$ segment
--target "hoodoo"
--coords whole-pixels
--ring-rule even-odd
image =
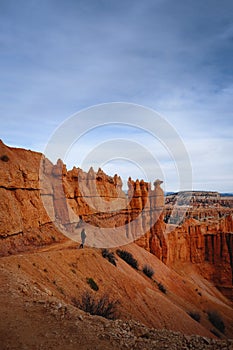
[[[113,177],[107,175],[100,169],[96,172],[91,168],[87,173],[76,167],[68,171],[61,159],[54,165],[40,153],[8,147],[0,142],[0,233],[1,241],[0,252],[2,256],[29,249],[33,246],[50,243],[56,241],[63,241],[67,238],[62,233],[63,228],[72,231],[80,217],[86,222],[97,228],[121,228],[126,240],[130,237],[140,246],[155,255],[162,261],[170,266],[174,267],[179,263],[191,263],[196,265],[203,276],[213,282],[227,297],[232,298],[233,262],[232,252],[233,248],[233,197],[221,197],[218,192],[183,192],[171,195],[165,197],[161,187],[162,181],[157,179],[153,185],[144,181],[128,179],[128,193],[123,192],[121,179],[117,174]]]

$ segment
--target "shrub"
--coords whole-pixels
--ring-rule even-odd
[[[96,282],[91,278],[87,278],[87,280],[86,278],[87,282],[91,288],[92,289],[95,291],[98,291],[99,289],[99,288]]]
[[[77,307],[86,312],[91,314],[92,315],[96,315],[104,317],[108,319],[112,319],[112,320],[116,319],[118,315],[117,310],[117,305],[120,303],[117,301],[111,301],[108,296],[107,294],[103,295],[100,299],[96,300],[87,292],[85,292],[82,296],[81,301],[79,301],[75,298],[72,299],[73,304]]]
[[[158,286],[159,290],[163,292],[165,295],[167,292],[167,291],[164,285],[160,282],[159,281]]]
[[[2,155],[0,159],[5,162],[8,162],[9,161],[9,157],[6,155]]]
[[[150,278],[152,278],[153,274],[154,276],[154,271],[150,266],[146,265],[144,265],[143,270],[142,270],[144,274]]]
[[[118,256],[122,259],[132,267],[137,270],[138,270],[138,264],[137,260],[133,258],[132,254],[124,250],[122,250],[118,249],[117,252]]]
[[[195,321],[200,322],[200,318],[201,318],[199,313],[197,312],[196,312],[191,311],[187,312],[189,316],[195,320]]]
[[[106,259],[112,264],[115,266],[116,266],[116,258],[113,252],[111,252],[107,249],[102,249],[102,256]]]
[[[216,337],[221,338],[220,334],[216,331],[218,330],[212,329],[210,330]]]
[[[225,329],[225,325],[220,315],[215,311],[209,311],[207,312],[209,321],[211,322],[214,327],[215,325],[215,329],[216,327],[220,332],[224,333]]]

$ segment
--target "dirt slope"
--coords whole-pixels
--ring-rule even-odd
[[[0,300],[2,317],[0,323],[0,339],[2,344],[1,349],[95,349],[120,349],[127,345],[132,349],[142,345],[146,348],[162,349],[162,344],[169,344],[178,349],[188,345],[190,341],[204,342],[202,347],[195,348],[208,348],[212,343],[205,342],[202,338],[193,338],[187,337],[194,334],[206,337],[215,337],[211,331],[214,327],[208,321],[206,311],[211,310],[218,310],[226,326],[225,335],[219,333],[222,338],[232,337],[233,332],[232,323],[233,319],[232,304],[226,299],[206,280],[193,270],[193,266],[186,267],[189,271],[183,271],[184,277],[170,269],[154,256],[135,244],[125,247],[138,260],[140,270],[144,264],[148,264],[154,269],[155,273],[152,280],[145,276],[141,271],[136,271],[122,260],[118,258],[116,267],[103,258],[100,250],[89,248],[78,250],[76,245],[70,241],[37,250],[32,253],[27,253],[0,258],[0,271],[1,285]],[[87,290],[97,297],[107,292],[112,300],[120,300],[119,311],[120,317],[123,321],[109,321],[97,316],[89,316],[73,306],[71,301],[73,297],[80,298],[83,292]],[[92,291],[86,281],[88,277],[93,278],[100,288],[97,292]],[[199,324],[188,315],[186,311],[196,311],[202,316]],[[159,290],[156,282],[160,282],[167,288],[167,295]],[[151,327],[162,330],[149,332],[146,327]],[[163,329],[181,332],[179,335],[167,332]],[[158,340],[157,345],[152,342]],[[139,336],[148,333],[143,337]]]

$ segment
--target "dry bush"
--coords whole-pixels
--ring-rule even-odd
[[[112,264],[115,266],[116,266],[116,258],[113,252],[111,252],[107,249],[105,248],[103,249],[102,250],[102,256],[106,259]]]
[[[87,278],[87,280],[86,278],[87,282],[91,288],[92,289],[95,291],[98,291],[99,289],[98,285],[97,284],[93,279],[94,278]]]
[[[132,267],[137,270],[138,270],[138,263],[136,259],[134,258],[133,258],[132,254],[124,250],[122,250],[118,249],[117,252],[118,256],[122,259]]]
[[[195,320],[195,321],[200,322],[200,319],[201,317],[199,313],[194,311],[191,311],[187,312],[189,316]]]
[[[167,290],[165,286],[160,282],[159,281],[158,286],[159,290],[163,292],[165,295],[167,292]]]
[[[80,301],[75,298],[72,299],[73,304],[80,309],[92,315],[96,315],[101,316],[105,318],[114,320],[118,317],[117,306],[119,303],[119,301],[115,301],[111,300],[110,299],[108,295],[104,295],[98,299],[96,299],[88,292],[84,292],[82,296]]]
[[[221,317],[218,312],[214,311],[209,311],[207,312],[209,321],[211,322],[213,326],[221,332],[224,333],[225,329],[225,325]]]
[[[150,278],[152,278],[153,274],[154,276],[154,272],[153,268],[147,265],[144,265],[143,270],[142,270],[145,275]]]

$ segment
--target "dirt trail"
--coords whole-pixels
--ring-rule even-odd
[[[66,249],[71,248],[75,249],[76,247],[78,250],[79,243],[75,242],[71,240],[67,240],[69,241],[59,243],[55,243],[48,246],[46,246],[42,248],[38,248],[35,252],[46,252],[53,251],[62,250]]]

